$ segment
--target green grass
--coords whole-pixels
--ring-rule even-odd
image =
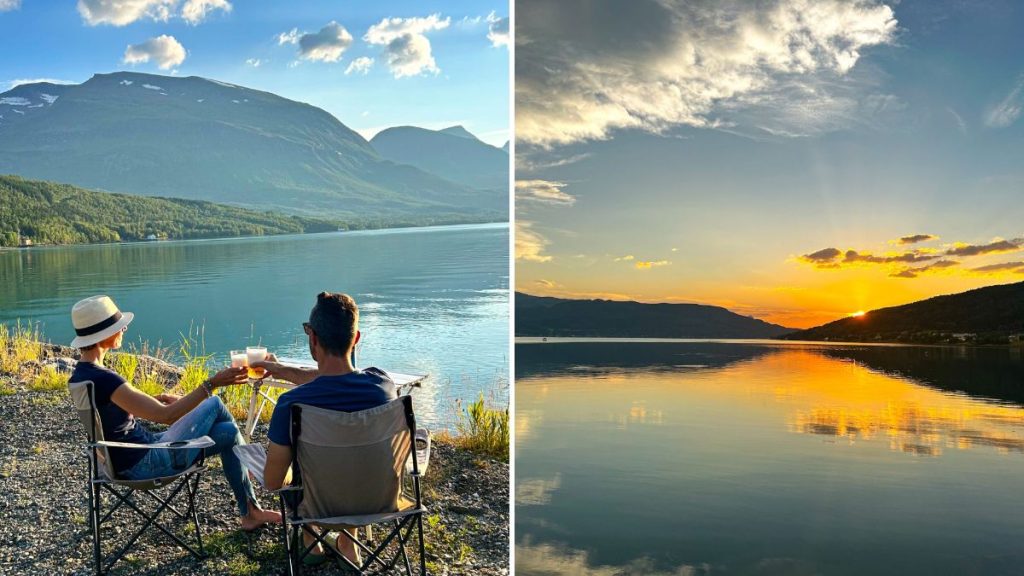
[[[0,324],[0,372],[15,374],[20,370],[22,365],[31,361],[39,361],[42,357],[42,344],[38,328],[34,328],[30,325],[22,325],[19,319],[13,330],[4,324]]]
[[[452,440],[463,447],[485,455],[506,459],[509,457],[510,443],[509,413],[507,409],[490,408],[485,402],[482,393],[478,400],[467,405],[465,409],[459,411],[456,427],[459,435]]]
[[[61,374],[52,366],[46,366],[36,376],[32,378],[28,384],[28,389],[37,392],[62,392],[66,390],[69,377],[67,374]]]
[[[111,354],[108,365],[113,370],[130,383],[134,384],[135,376],[139,363],[138,357],[134,354],[122,352]]]

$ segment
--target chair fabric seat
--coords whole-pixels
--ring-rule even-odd
[[[315,524],[332,529],[357,528],[380,523],[391,522],[415,514],[422,514],[428,512],[425,506],[416,507],[415,502],[409,501],[409,506],[396,512],[367,515],[357,515],[326,518],[301,518],[290,521],[299,524]]]
[[[137,490],[153,490],[170,484],[180,478],[187,475],[201,471],[205,469],[205,465],[195,464],[176,474],[148,479],[132,480],[121,478],[110,479],[105,473],[101,473],[104,483],[128,487]]]

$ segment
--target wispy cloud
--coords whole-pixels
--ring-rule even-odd
[[[246,64],[254,68],[258,68],[259,67],[268,61],[256,58],[250,58],[246,60]]]
[[[197,25],[206,19],[208,15],[215,11],[220,10],[226,13],[232,11],[232,5],[226,0],[187,0],[182,8],[181,17],[188,23],[192,25]]]
[[[532,202],[555,205],[572,206],[577,198],[561,190],[568,185],[562,182],[542,180],[517,180],[515,184],[516,201]]]
[[[615,257],[613,260],[617,262],[622,261],[631,261],[635,260],[635,256],[631,254],[630,254],[619,257]]]
[[[442,19],[439,13],[421,18],[385,18],[377,24],[371,26],[363,38],[371,45],[383,46],[385,56],[388,66],[395,78],[418,75],[428,73],[438,74],[440,70],[434,59],[430,42],[426,35],[429,32],[441,30],[447,28],[452,20],[448,17]]]
[[[216,11],[230,12],[233,7],[227,0],[186,0],[178,13],[179,0],[78,0],[77,9],[84,22],[91,26],[103,25],[124,26],[145,19],[161,22],[168,22],[172,17],[179,16],[189,25],[197,25],[202,22],[211,14]],[[0,7],[4,2],[10,0],[0,0]]]
[[[533,223],[517,219],[515,229],[515,256],[516,260],[520,260],[543,263],[551,261],[553,257],[544,253],[545,250],[549,243],[546,238],[532,229]]]
[[[637,261],[634,263],[634,267],[639,270],[645,270],[657,267],[667,266],[671,264],[671,262],[666,260],[660,260],[658,261]]]
[[[509,17],[497,17],[493,10],[486,18],[489,25],[487,37],[491,42],[493,47],[508,46],[510,38],[509,23]]]
[[[875,108],[893,105],[893,96],[873,101],[860,92],[840,89],[866,48],[894,42],[898,26],[892,8],[874,0],[775,0],[764,3],[691,3],[638,0],[614,9],[587,13],[588,27],[563,25],[579,19],[576,3],[543,3],[543,9],[516,5],[522,33],[517,36],[517,83],[517,137],[527,143],[547,147],[609,137],[614,129],[635,128],[657,132],[679,125],[699,127],[730,127],[729,115],[756,107],[789,120],[765,125],[781,135],[799,135],[816,130],[834,128],[838,109],[845,118],[866,106]],[[628,26],[622,23],[628,10]]]
[[[367,74],[374,64],[374,59],[369,57],[359,57],[352,61],[346,69],[344,74],[348,75],[354,73]]]
[[[1020,116],[1022,111],[1022,92],[1024,92],[1024,75],[1016,81],[1014,86],[1004,99],[988,111],[984,119],[986,126],[993,128],[1004,128],[1009,126],[1015,122]]]
[[[186,59],[186,52],[184,48],[173,36],[162,35],[139,44],[129,45],[126,49],[122,61],[126,64],[138,64],[153,61],[160,69],[165,70],[172,68],[181,64]]]
[[[301,35],[297,28],[294,28],[289,31],[280,33],[276,37],[279,45],[290,44],[297,44],[299,39]]]
[[[19,9],[21,4],[21,0],[0,0],[0,12],[10,11],[14,10]]]

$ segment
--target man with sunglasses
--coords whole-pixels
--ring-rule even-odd
[[[252,363],[253,367],[264,367],[268,375],[300,385],[280,396],[271,418],[268,434],[269,442],[264,478],[266,488],[276,490],[283,486],[292,460],[292,450],[289,431],[291,405],[299,403],[336,411],[357,412],[385,404],[397,397],[395,384],[385,372],[376,368],[356,369],[353,364],[353,350],[360,337],[358,326],[358,308],[354,300],[346,294],[322,292],[303,327],[308,339],[310,354],[317,363],[316,369],[280,365],[272,355],[267,361]],[[355,548],[349,538],[337,538],[338,551],[351,560],[357,561]],[[318,563],[323,560],[324,554],[307,555],[306,561]]]

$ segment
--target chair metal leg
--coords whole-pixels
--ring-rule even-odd
[[[295,569],[292,560],[292,553],[289,538],[290,525],[288,523],[288,518],[283,495],[279,495],[279,501],[282,518],[282,524],[281,528],[285,554],[287,561],[288,576],[295,576]]]
[[[196,532],[196,536],[200,555],[205,556],[205,550],[203,545],[202,534],[198,519],[196,507],[196,495],[198,491],[199,479],[199,475],[194,475],[193,482],[186,481],[186,488],[188,492],[189,506],[189,511],[191,515]]]
[[[423,514],[417,514],[418,531],[420,554],[419,553],[420,561],[421,576],[426,576],[427,574],[425,555],[425,547],[423,531]]]
[[[89,492],[90,508],[90,523],[92,528],[94,545],[94,558],[97,575],[103,575],[102,565],[100,526],[101,489],[99,484],[91,484]]]
[[[399,541],[400,549],[404,564],[407,576],[412,576],[412,570],[410,562],[407,553],[404,542]],[[401,525],[399,521],[395,520],[396,529],[401,530]]]

